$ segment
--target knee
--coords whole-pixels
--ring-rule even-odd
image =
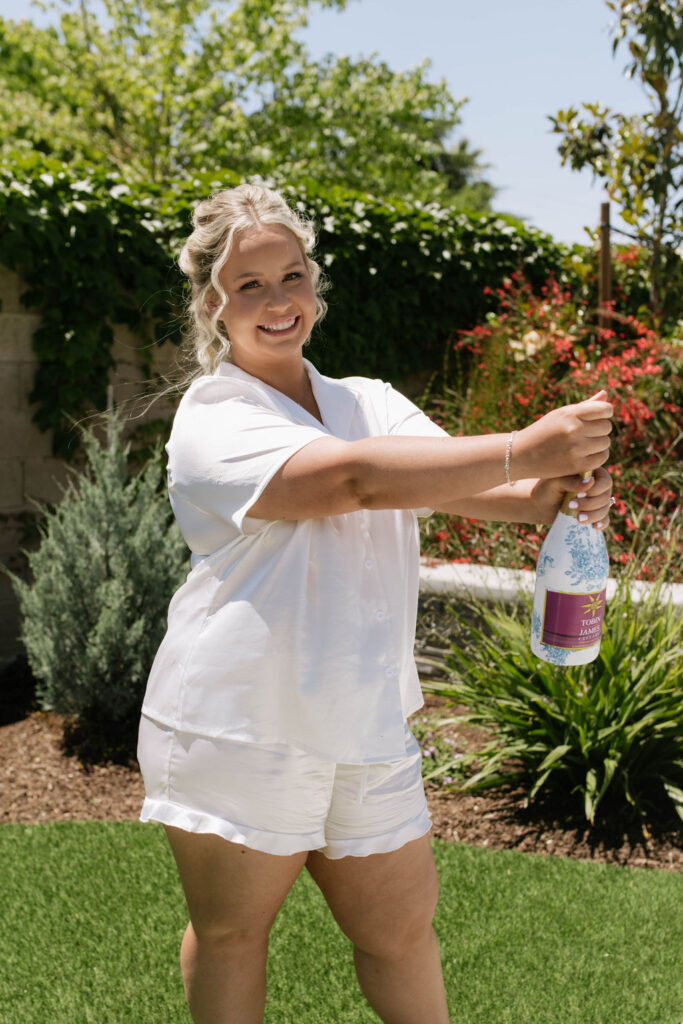
[[[190,921],[187,928],[182,946],[190,948],[203,947],[221,947],[225,949],[267,945],[271,926],[271,922],[251,921],[247,923],[231,921],[210,920],[212,921]]]
[[[438,880],[435,875],[433,880],[420,887],[419,893],[411,893],[405,901],[399,901],[388,909],[386,914],[377,916],[354,940],[354,944],[360,952],[383,959],[400,959],[408,955],[431,935],[432,925],[438,899]]]

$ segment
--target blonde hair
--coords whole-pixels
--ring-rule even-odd
[[[193,215],[193,231],[184,244],[177,262],[191,284],[191,295],[187,309],[189,324],[186,343],[193,348],[195,359],[205,374],[213,374],[222,360],[229,358],[230,344],[224,325],[218,317],[228,299],[219,279],[220,272],[229,256],[236,233],[265,225],[280,225],[291,231],[299,244],[312,281],[316,297],[316,323],[323,317],[327,309],[322,294],[326,283],[319,266],[310,256],[315,246],[315,231],[312,223],[289,207],[280,193],[261,185],[245,184],[213,194],[197,205]],[[211,313],[208,302],[217,295],[217,307]]]

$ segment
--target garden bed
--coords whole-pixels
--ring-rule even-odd
[[[0,727],[0,822],[34,823],[102,819],[117,821],[137,818],[143,797],[143,783],[137,766],[109,764],[84,767],[76,756],[67,754],[62,750],[63,718],[53,714],[33,711],[19,720]],[[568,817],[562,808],[546,808],[544,812],[526,809],[523,791],[516,789],[497,789],[480,794],[460,793],[427,783],[427,796],[434,823],[433,835],[448,842],[462,842],[478,846],[616,863],[632,867],[653,867],[683,872],[683,846],[674,831],[644,836],[628,833],[591,831],[584,821]],[[446,708],[442,699],[427,694],[425,708],[418,715],[453,715],[453,707]],[[459,725],[457,731],[458,741],[471,750],[482,740],[481,731]]]

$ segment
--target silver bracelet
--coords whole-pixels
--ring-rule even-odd
[[[511,478],[510,466],[511,462],[511,450],[514,437],[517,431],[513,430],[510,434],[507,440],[505,456],[505,477],[508,485],[512,485],[514,482]]]

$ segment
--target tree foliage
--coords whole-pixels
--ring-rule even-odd
[[[622,216],[637,239],[649,250],[651,306],[656,319],[661,322],[673,301],[680,313],[679,289],[682,283],[679,254],[683,239],[683,132],[680,125],[683,114],[683,0],[607,0],[607,6],[616,16],[613,39],[613,53],[625,46],[630,57],[624,73],[640,82],[648,108],[641,114],[627,116],[597,103],[583,104],[581,112],[575,108],[560,111],[551,119],[555,132],[562,136],[559,149],[563,161],[575,169],[590,167],[598,178],[603,180],[611,197],[619,204]]]
[[[313,4],[342,10],[349,0],[53,0],[45,5],[60,14],[58,27],[38,28],[29,21],[0,20],[0,115],[4,126],[0,153],[33,149],[61,160],[116,170],[130,180],[162,184],[203,171],[230,171],[241,177],[258,174],[278,182],[306,179],[384,194],[408,194],[444,198],[454,178],[441,170],[439,160],[447,160],[468,182],[481,176],[476,153],[462,143],[449,152],[443,140],[459,122],[460,102],[452,98],[444,81],[430,82],[428,61],[398,74],[374,57],[355,60],[330,56],[314,63],[298,35]],[[481,206],[489,194],[480,184],[474,196]]]

